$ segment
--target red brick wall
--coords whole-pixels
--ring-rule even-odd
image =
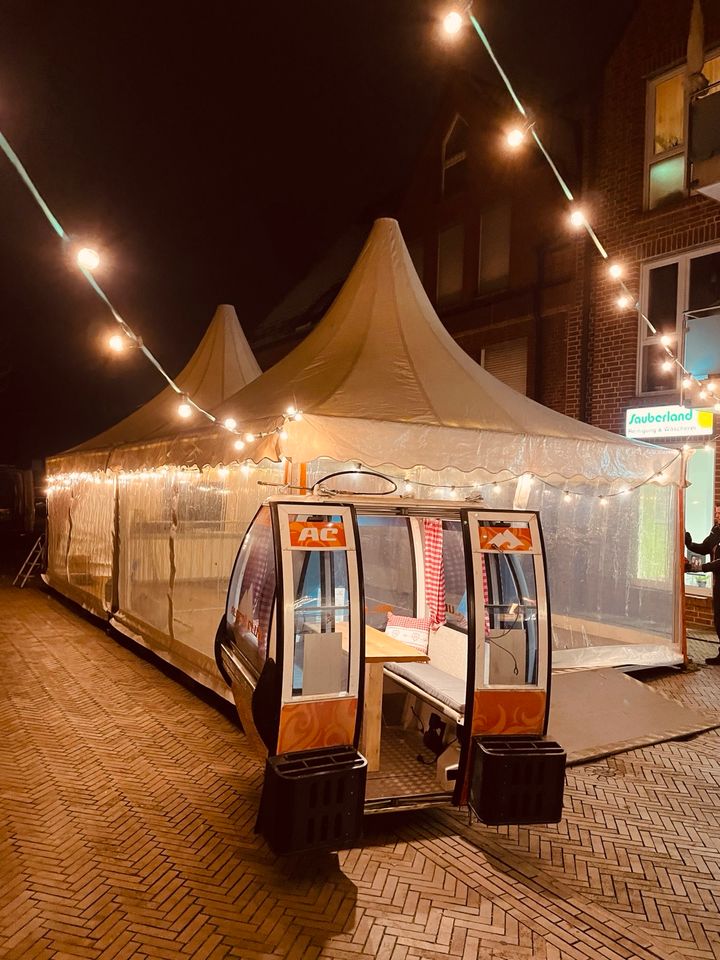
[[[701,196],[689,197],[654,211],[643,211],[646,78],[677,65],[684,59],[692,0],[641,0],[636,12],[606,68],[597,117],[595,153],[589,162],[590,189],[585,198],[591,221],[611,257],[626,265],[628,287],[638,293],[641,262],[720,240],[720,204]],[[617,286],[607,280],[605,264],[595,252],[592,275],[590,420],[594,425],[622,433],[626,408],[636,404],[636,373],[638,342],[638,318],[633,311],[622,313],[616,308]],[[707,47],[720,43],[720,4],[704,0]],[[569,362],[569,391],[577,378],[578,357]],[[568,347],[576,348],[577,316],[570,318],[571,339]],[[656,403],[674,402],[672,395],[662,394]]]
[[[686,595],[685,601],[686,621],[689,627],[694,626],[699,626],[705,629],[713,628],[713,617],[712,606],[710,598],[698,597],[690,596]]]

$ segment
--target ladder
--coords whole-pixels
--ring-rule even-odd
[[[41,565],[42,561],[45,537],[42,533],[37,539],[13,581],[12,585],[22,589],[25,586],[27,581]]]

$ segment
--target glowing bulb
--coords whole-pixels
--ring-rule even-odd
[[[291,405],[286,409],[286,413],[288,417],[294,417],[296,413],[297,412],[295,407]]]
[[[525,132],[519,128],[514,128],[507,133],[506,140],[507,145],[511,148],[514,149],[518,148],[525,140]]]
[[[700,399],[705,399],[707,396],[707,391],[704,389],[700,391],[699,396]]]
[[[411,483],[409,482],[405,482],[404,487],[404,492],[406,493],[410,493],[413,491],[413,487]]]
[[[303,415],[301,411],[297,411],[294,416],[293,419],[296,421],[300,421],[303,419]]]
[[[586,221],[585,214],[578,208],[574,208],[569,215],[569,221],[572,227],[577,229],[585,225]]]
[[[616,303],[619,309],[623,310],[628,308],[631,304],[631,298],[626,295],[622,295],[617,299]]]
[[[241,472],[246,475],[249,474],[250,470],[250,466],[246,463],[244,463],[241,467]]]
[[[608,501],[606,497],[605,498],[604,496],[600,498],[600,504],[603,506],[607,506]]]
[[[493,487],[493,491],[496,493],[500,492],[501,488],[500,484],[495,484]]]
[[[125,337],[119,334],[112,334],[108,340],[108,345],[111,350],[116,353],[120,353],[124,351],[125,347]]]
[[[692,382],[689,378],[685,377],[682,381],[682,385],[683,389],[690,389],[692,386]]]
[[[223,420],[223,425],[228,431],[233,431],[237,428],[237,422],[234,418],[230,417]]]
[[[453,10],[446,15],[443,20],[443,27],[446,33],[450,35],[456,35],[462,27],[463,23],[463,19],[459,11]]]
[[[100,263],[100,258],[97,252],[90,248],[81,248],[76,256],[77,263],[81,268],[92,271],[96,269]]]
[[[670,344],[671,340],[669,336],[667,335],[662,335],[660,339],[660,343],[664,346],[668,346]]]
[[[668,360],[664,360],[662,364],[662,370],[665,371],[669,371],[672,369],[673,365],[672,361]]]
[[[570,502],[572,498],[570,493],[566,491],[563,498],[565,502]]]
[[[184,401],[178,405],[177,412],[180,417],[184,419],[189,418],[192,414],[193,410],[190,404]]]
[[[218,473],[219,477],[224,478],[225,478],[229,475],[229,471],[227,467],[222,467],[218,469]]]
[[[709,382],[706,384],[706,388],[709,393],[714,393],[716,388],[716,384],[713,382]]]
[[[256,439],[254,434],[250,433],[247,433],[244,438],[247,443],[251,443]]]
[[[608,271],[609,275],[614,279],[619,279],[623,274],[623,269],[621,265],[616,263],[614,263],[609,266]]]
[[[236,450],[240,450],[244,449],[245,445],[245,441],[241,439],[239,439],[234,442],[234,447]]]
[[[279,431],[279,435],[280,439],[285,440],[289,439],[288,438],[288,434],[287,430],[283,429]]]

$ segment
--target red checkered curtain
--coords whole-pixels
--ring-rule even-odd
[[[445,623],[446,615],[445,577],[443,562],[443,533],[442,520],[423,518],[424,542],[425,591],[426,603],[431,620],[434,629]]]

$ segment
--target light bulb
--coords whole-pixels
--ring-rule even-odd
[[[227,430],[232,431],[236,430],[237,425],[237,421],[232,417],[228,417],[223,421],[223,425]]]
[[[628,308],[631,304],[631,298],[626,295],[622,295],[617,299],[616,303],[619,309],[623,310]]]
[[[302,411],[296,411],[296,412],[293,418],[296,421],[300,421],[304,418],[303,417]]]
[[[586,221],[585,214],[578,208],[574,208],[569,215],[569,222],[573,228],[577,229],[585,225]]]
[[[119,334],[112,334],[108,340],[108,345],[111,350],[116,353],[121,353],[124,351],[126,343],[125,342],[126,338]]]
[[[525,132],[519,128],[513,128],[506,134],[506,144],[512,149],[518,148],[525,140]]]
[[[609,275],[613,278],[618,280],[623,274],[623,269],[621,265],[617,263],[614,263],[609,266],[608,271]]]
[[[443,27],[446,33],[450,35],[456,35],[462,27],[463,23],[463,19],[460,13],[456,10],[452,10],[443,18]]]
[[[240,450],[244,449],[245,445],[245,441],[241,439],[237,439],[234,443],[234,447],[236,450]]]
[[[682,387],[686,390],[691,388],[692,386],[692,382],[689,378],[685,377],[682,381]]]
[[[288,417],[294,417],[296,413],[296,408],[292,405],[291,405],[286,409],[286,413]]]
[[[288,434],[287,430],[283,429],[279,431],[279,435],[280,439],[285,440],[289,439],[288,438]]]
[[[660,342],[663,346],[667,346],[671,343],[671,338],[667,335],[662,335],[660,338]]]
[[[600,504],[603,506],[607,506],[608,501],[606,497],[604,496],[603,495],[600,499]]]
[[[182,418],[185,419],[189,418],[192,414],[193,410],[190,404],[186,401],[182,401],[178,406],[177,411],[178,415]]]
[[[699,398],[704,400],[707,396],[707,391],[704,389],[702,389],[699,394]]]
[[[707,382],[706,387],[707,391],[712,394],[714,393],[716,388],[716,384],[713,382]]]
[[[500,492],[501,488],[500,484],[495,484],[493,487],[493,491],[496,493]]]
[[[404,487],[404,492],[406,493],[410,493],[413,491],[413,487],[411,483],[409,482],[405,482]]]
[[[241,467],[241,472],[246,475],[249,474],[250,470],[250,466],[246,463],[244,463]]]
[[[255,435],[251,433],[247,433],[244,438],[247,443],[252,443],[255,439]]]
[[[81,268],[92,271],[96,269],[100,263],[100,258],[97,252],[90,248],[81,248],[76,255],[76,261]]]
[[[565,502],[570,502],[572,498],[570,493],[566,491],[563,498]]]
[[[218,474],[221,478],[225,478],[229,475],[229,471],[227,467],[220,467],[218,470]]]
[[[662,364],[662,370],[667,372],[671,370],[673,366],[673,365],[672,361],[668,360],[664,360]]]

